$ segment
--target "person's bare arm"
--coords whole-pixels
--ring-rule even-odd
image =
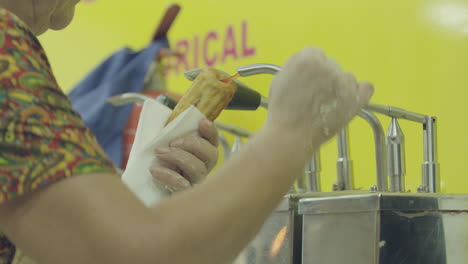
[[[221,263],[234,257],[252,237],[289,187],[294,178],[300,172],[307,153],[297,154],[296,150],[304,144],[297,140],[278,140],[278,135],[265,133],[254,139],[225,167],[216,173],[212,179],[192,190],[181,193],[151,209],[145,208],[127,189],[116,176],[108,175],[83,175],[68,179],[0,207],[1,225],[8,236],[27,254],[41,263]],[[294,161],[278,167],[270,165],[280,163],[294,155]]]
[[[344,126],[370,97],[371,87],[364,85],[359,88],[353,77],[342,73],[336,66],[315,49],[307,49],[294,57],[280,74],[275,79],[271,96],[272,101],[266,126],[207,181],[194,189],[176,195],[147,210],[117,178],[110,175],[83,175],[69,179],[0,206],[0,227],[16,245],[33,258],[43,263],[206,263],[220,264],[233,259],[255,234],[294,180],[301,172],[307,160],[317,147]]]

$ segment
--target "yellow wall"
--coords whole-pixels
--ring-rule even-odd
[[[333,0],[321,1],[293,0],[289,1],[241,0],[226,2],[214,0],[180,0],[183,9],[170,34],[172,44],[188,39],[190,46],[194,45],[194,38],[198,36],[200,46],[207,33],[214,31],[218,34],[218,41],[209,42],[208,54],[221,56],[227,29],[231,24],[239,56],[236,60],[231,55],[223,62],[219,61],[215,66],[229,72],[234,72],[234,67],[246,64],[264,62],[282,64],[290,55],[308,45],[321,47],[347,70],[355,72],[358,78],[372,81],[376,88],[373,103],[388,104],[419,112],[437,116],[439,127],[439,156],[443,189],[447,192],[468,192],[468,117],[468,86],[468,0],[402,0],[386,1],[364,0]],[[50,58],[60,84],[67,90],[98,62],[113,51],[125,45],[139,48],[147,43],[167,3],[163,1],[149,0],[98,0],[94,3],[80,5],[73,25],[65,31],[48,33],[41,38]],[[356,187],[367,188],[375,183],[373,148],[370,129],[362,120],[354,120],[351,126],[351,153],[355,166]],[[417,124],[401,121],[407,140],[407,187],[414,191],[421,181],[422,143],[421,127]],[[323,178],[323,189],[330,190],[335,178],[336,143],[333,141],[322,148]],[[221,120],[238,124],[253,130],[259,129],[267,112],[261,110],[255,113],[224,113]],[[266,96],[271,77],[263,76],[243,80]],[[168,78],[170,90],[184,92],[190,83],[172,71]],[[255,55],[242,57],[242,21],[247,21],[247,48],[255,48]],[[382,121],[386,130],[389,119],[382,117]],[[189,61],[193,67],[194,61],[191,52]]]

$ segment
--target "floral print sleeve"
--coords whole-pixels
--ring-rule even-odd
[[[83,123],[79,115],[72,110],[70,101],[60,89],[52,73],[51,68],[43,50],[38,41],[27,28],[25,24],[12,14],[4,9],[0,9],[0,204],[37,189],[46,186],[70,176],[93,172],[115,172],[112,164],[98,144],[95,138]],[[0,235],[0,263],[9,263],[15,252],[14,245],[5,237]]]

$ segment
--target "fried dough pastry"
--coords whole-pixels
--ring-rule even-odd
[[[237,85],[229,79],[230,76],[213,68],[204,68],[193,82],[192,85],[183,96],[174,109],[167,122],[166,125],[187,109],[192,105],[195,105],[210,121],[214,121],[219,116],[221,112],[231,101],[237,89]]]

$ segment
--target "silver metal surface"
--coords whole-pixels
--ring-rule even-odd
[[[465,264],[468,254],[468,194],[453,195],[425,193],[421,194],[407,193],[367,193],[363,191],[345,191],[340,192],[299,194],[285,197],[254,239],[237,258],[234,264],[297,264],[301,263],[312,264],[318,263],[335,264],[349,263],[366,264]]]
[[[297,193],[302,193],[319,192],[321,191],[320,170],[321,172],[320,159],[320,151],[317,151],[311,158],[305,169],[304,174],[299,177],[296,181],[296,187],[294,191]]]
[[[306,173],[303,173],[305,174],[298,176],[293,186],[293,189],[289,191],[293,194],[301,193],[305,193],[308,191],[309,187],[308,180],[306,176]]]
[[[372,113],[364,109],[362,109],[358,115],[367,121],[371,127],[373,131],[375,147],[376,162],[377,180],[377,184],[379,191],[388,191],[387,172],[386,155],[385,142],[385,138],[382,126],[378,118]]]
[[[425,191],[433,193],[437,192],[440,186],[438,171],[439,169],[439,165],[437,159],[436,122],[436,118],[427,115],[425,124],[423,126],[424,148],[424,162],[422,166],[422,186]]]
[[[308,214],[340,213],[361,212],[365,212],[379,210],[379,199],[382,193],[370,194],[366,192],[363,193],[359,192],[351,192],[347,191],[339,195],[329,195],[325,193],[312,198],[304,198],[299,201],[298,213],[301,215]]]
[[[223,134],[219,132],[218,134],[218,138],[223,151],[223,160],[225,161],[229,159],[231,152],[231,148],[229,144],[229,143],[226,138]]]
[[[392,118],[387,134],[386,138],[387,148],[388,172],[390,183],[390,192],[398,192],[405,191],[405,175],[406,171],[405,162],[405,138],[396,118]]]
[[[155,98],[156,101],[166,106],[171,109],[174,109],[176,106],[178,102],[176,99],[169,96],[165,94],[161,94]]]
[[[260,106],[265,109],[268,109],[268,98],[262,96]]]
[[[407,212],[422,211],[468,211],[468,194],[451,194],[429,193],[394,193],[384,192],[370,193],[363,191],[347,191],[343,192],[316,193],[312,196],[302,195],[298,202],[298,214],[319,214],[323,213],[356,212],[381,210],[388,211],[393,211],[398,210]]]
[[[420,185],[419,187],[418,185],[417,191],[418,193],[422,193],[426,192],[425,189],[426,188],[422,185]]]
[[[142,104],[145,100],[152,99],[154,99],[150,97],[139,93],[126,93],[122,94],[110,97],[106,100],[110,103],[115,106],[121,106],[132,103],[138,103]]]
[[[349,150],[348,148],[349,136],[347,128],[340,131],[337,138],[338,152],[338,158],[336,163],[337,169],[337,179],[338,179],[336,188],[339,190],[352,190],[354,187],[354,182],[352,168],[352,161],[349,157]]]
[[[270,74],[274,75],[280,71],[281,71],[281,66],[265,63],[260,63],[258,64],[254,64],[237,67],[236,69],[241,76],[244,77],[262,74]]]
[[[240,136],[235,136],[233,144],[231,149],[231,153],[235,153],[236,152],[241,148],[242,144],[243,144],[242,139]]]
[[[368,104],[363,108],[369,111],[380,113],[388,116],[397,118],[410,120],[415,122],[424,123],[426,122],[426,117],[425,115],[409,111],[396,107],[383,105],[373,104]],[[236,69],[241,76],[245,77],[262,74],[269,74],[274,75],[281,71],[282,67],[278,65],[266,63],[257,63],[259,64],[254,64],[237,67]]]
[[[269,264],[276,263],[293,264],[293,224],[290,212],[275,212],[268,220],[262,228],[256,237],[242,252],[232,264]]]
[[[312,157],[310,161],[307,165],[305,172],[305,174],[308,184],[308,192],[320,192],[321,190],[321,186],[320,171],[321,173],[320,151],[317,151]]]
[[[371,264],[464,264],[468,258],[468,195],[429,194],[387,193],[364,194],[357,192],[348,192],[341,195],[335,195],[322,193],[315,197],[307,197],[299,200],[299,219],[295,222],[302,222],[302,263],[315,263],[338,264],[346,263]]]
[[[364,264],[379,263],[368,261],[377,259],[377,253],[375,249],[377,242],[377,226],[371,223],[377,222],[377,212],[364,212],[354,213],[351,215],[341,214],[304,215],[302,220],[303,224],[302,259],[302,264]]]
[[[406,119],[412,121],[421,123],[425,123],[426,121],[426,116],[422,114],[416,113],[399,108],[391,106],[373,104],[369,104],[363,108],[367,109],[366,110],[374,112],[401,119]]]
[[[280,203],[277,208],[267,220],[255,238],[241,253],[232,264],[291,264],[296,263],[293,259],[294,248],[295,238],[295,220],[298,218],[294,217],[294,208],[290,206],[291,201],[289,196],[287,196]]]

